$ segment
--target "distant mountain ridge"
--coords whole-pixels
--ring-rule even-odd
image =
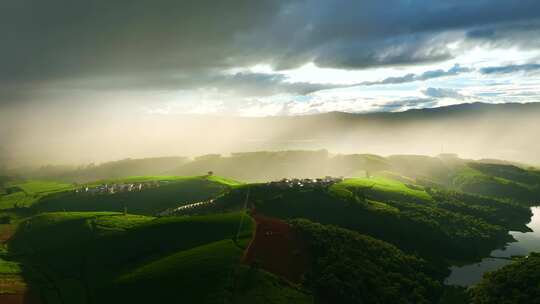
[[[404,111],[394,112],[382,111],[359,113],[349,112],[333,111],[325,113],[291,116],[289,117],[328,115],[346,116],[350,117],[369,116],[404,116],[413,114],[424,113],[442,114],[449,113],[468,113],[480,111],[499,111],[504,110],[508,111],[523,110],[540,110],[540,102],[524,103],[507,103],[495,104],[480,102],[476,102],[472,103],[466,103],[429,108],[409,109]]]

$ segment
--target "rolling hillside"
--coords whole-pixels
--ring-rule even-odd
[[[61,192],[73,190],[76,186],[73,184],[50,181],[46,181],[28,180],[30,181],[8,182],[4,184],[4,193],[0,195],[0,209],[9,209],[17,207],[29,207],[44,197]]]
[[[68,213],[47,213],[30,218],[24,221],[10,245],[17,254],[24,257],[25,261],[37,270],[29,275],[33,275],[32,279],[42,287],[41,291],[49,303],[115,303],[127,301],[131,303],[147,303],[154,300],[173,302],[223,303],[223,298],[231,297],[232,272],[237,266],[246,243],[251,237],[254,224],[247,217],[238,231],[240,219],[247,216],[240,213],[195,217],[179,217],[158,219],[151,217],[131,215],[126,216],[116,213]]]
[[[103,180],[87,184],[90,188],[105,184],[127,184],[151,182],[164,182],[158,186],[134,192],[106,193],[90,194],[86,193],[64,192],[41,199],[33,208],[41,212],[46,211],[110,211],[123,212],[125,206],[129,213],[149,215],[153,215],[166,209],[208,200],[222,194],[230,188],[240,184],[235,181],[213,176],[209,177],[174,177],[137,177]]]
[[[343,169],[354,163],[355,178],[286,179],[275,182],[244,183],[218,176],[138,176],[104,179],[77,185],[51,181],[8,181],[0,197],[6,204],[0,215],[10,217],[6,224],[15,234],[0,261],[0,270],[8,274],[11,268],[49,303],[147,303],[153,301],[211,303],[353,303],[357,300],[371,302],[370,294],[385,303],[394,303],[399,294],[402,302],[431,303],[441,298],[466,298],[465,291],[442,286],[450,266],[482,258],[511,240],[508,230],[526,231],[535,195],[540,185],[538,171],[515,164],[463,160],[451,155],[433,157],[404,155],[385,157],[372,155],[330,156],[325,152],[267,152],[232,157],[228,159],[254,157],[253,164],[262,156],[286,163],[308,153],[316,159],[322,157],[342,164]],[[28,203],[15,206],[15,195],[30,199]],[[194,162],[221,161],[228,158],[212,156]],[[312,169],[314,175],[323,165]],[[167,214],[162,210],[177,210]]]
[[[415,252],[426,257],[443,257],[451,259],[468,259],[483,256],[497,246],[508,240],[507,231],[511,229],[525,229],[524,225],[531,216],[530,210],[525,206],[510,202],[437,188],[424,187],[416,184],[405,184],[396,180],[380,177],[347,179],[329,187],[297,188],[280,188],[271,184],[253,184],[238,188],[217,199],[212,206],[198,210],[199,214],[229,211],[241,208],[248,189],[253,208],[260,214],[284,219],[305,218],[318,223],[334,225],[353,230],[389,242],[408,252]]]

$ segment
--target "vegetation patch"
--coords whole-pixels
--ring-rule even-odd
[[[310,273],[306,280],[306,284],[312,288],[317,299],[325,303],[431,303],[440,296],[441,284],[432,279],[434,272],[426,262],[414,256],[406,254],[390,244],[344,229],[333,226],[326,226],[304,220],[297,220],[292,222],[293,226],[300,231],[307,242],[309,251],[313,256],[313,261]]]
[[[256,267],[240,266],[237,271],[235,277],[233,297],[232,303],[239,304],[251,304],[255,303],[276,304],[285,304],[289,303],[308,304],[314,303],[313,296],[307,291],[291,284],[281,278]]]
[[[407,199],[417,201],[432,201],[431,196],[425,191],[421,187],[417,188],[408,186],[401,182],[387,178],[381,177],[373,177],[369,178],[357,178],[347,179],[330,187],[330,191],[339,195],[346,195],[347,192],[349,197],[356,191],[360,191],[378,194],[383,194],[400,199]]]

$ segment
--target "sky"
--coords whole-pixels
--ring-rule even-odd
[[[40,154],[45,147],[56,145],[66,148],[73,138],[97,138],[108,135],[108,141],[93,141],[86,146],[71,150],[64,148],[62,154],[71,155],[113,144],[135,125],[147,131],[154,122],[185,114],[255,117],[315,114],[337,111],[356,113],[401,111],[473,102],[496,103],[518,103],[537,102],[540,91],[540,0],[375,0],[350,1],[338,0],[152,0],[0,0],[0,156],[19,157],[22,152]],[[90,154],[84,161],[97,158]],[[59,151],[48,149],[51,156]]]
[[[501,103],[538,101],[540,86],[540,3],[536,0],[395,0],[332,1],[320,0],[289,1],[263,0],[192,1],[156,0],[92,0],[2,0],[0,4],[0,110],[13,116],[14,111],[38,113],[69,108],[84,112],[124,110],[140,114],[198,113],[250,116],[295,115],[340,111],[353,112],[396,111],[469,102]]]

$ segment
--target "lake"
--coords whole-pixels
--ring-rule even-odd
[[[462,266],[454,266],[450,268],[451,272],[450,276],[445,280],[445,284],[454,285],[469,286],[479,282],[481,280],[483,273],[498,269],[505,265],[512,263],[512,261],[504,258],[508,258],[512,256],[524,256],[534,251],[540,252],[540,207],[533,207],[531,210],[533,214],[531,220],[527,225],[533,231],[527,233],[512,231],[510,233],[516,241],[507,244],[505,248],[495,250],[490,253],[490,257],[484,258],[480,262]]]

